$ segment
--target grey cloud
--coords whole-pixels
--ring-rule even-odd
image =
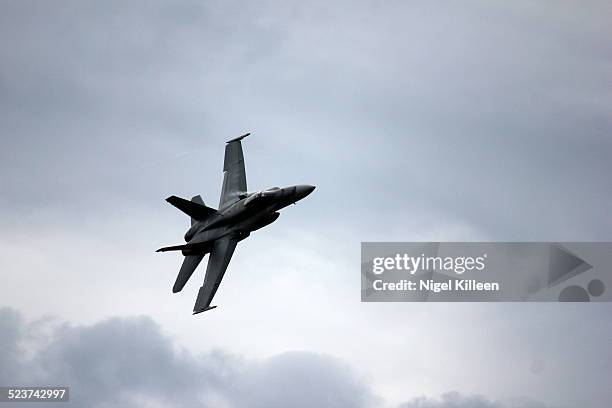
[[[22,332],[23,320],[21,315],[12,309],[4,308],[0,308],[0,350],[3,350],[0,354],[0,379],[9,379],[16,369],[18,363],[17,358],[19,354],[18,343],[23,334]]]
[[[508,402],[496,401],[480,395],[466,395],[456,392],[451,392],[442,395],[439,399],[434,398],[422,397],[416,398],[406,403],[401,404],[400,408],[547,408],[547,406],[539,402],[531,400],[515,400]]]
[[[0,308],[0,344],[4,352],[0,355],[0,384],[25,385],[66,385],[70,387],[71,406],[84,407],[153,407],[157,406],[180,407],[255,407],[259,408],[310,407],[320,406],[334,408],[383,406],[385,400],[376,396],[366,381],[355,374],[349,365],[330,356],[307,352],[287,352],[259,360],[250,360],[218,350],[195,356],[176,345],[151,318],[145,316],[122,318],[110,318],[91,325],[75,325],[64,322],[47,322],[28,323],[16,309]],[[438,398],[419,397],[400,405],[399,408],[547,408],[533,400],[497,401],[481,396],[450,392]],[[31,340],[38,338],[38,345],[32,349]]]
[[[2,2],[0,48],[0,131],[3,139],[2,164],[4,197],[0,197],[0,207],[20,216],[48,208],[59,214],[72,214],[87,202],[90,212],[112,217],[118,205],[129,206],[132,200],[151,205],[169,193],[202,193],[208,202],[218,197],[222,140],[245,130],[254,130],[258,139],[249,142],[247,172],[252,185],[293,183],[297,180],[320,185],[312,212],[329,225],[370,231],[373,235],[395,223],[408,224],[407,240],[431,229],[443,231],[465,224],[477,238],[581,240],[610,238],[610,187],[605,175],[611,172],[607,81],[611,49],[607,39],[609,3],[596,1],[585,7],[574,1],[551,4],[524,2],[415,2],[380,5],[370,1],[326,3],[279,2],[191,2],[103,3],[66,1],[50,3]],[[342,211],[320,211],[341,202]]]
[[[612,191],[608,176],[612,171],[609,105],[610,2],[501,2],[310,2],[160,2],[12,1],[0,2],[0,227],[5,245],[5,271],[29,265],[7,280],[27,285],[58,273],[62,280],[22,293],[19,305],[30,313],[37,305],[53,303],[71,311],[78,296],[95,286],[114,287],[118,276],[152,279],[140,288],[150,291],[176,265],[148,258],[152,249],[181,238],[188,221],[163,202],[165,196],[202,194],[207,204],[215,205],[220,190],[223,141],[246,130],[255,131],[245,146],[249,184],[253,188],[304,182],[318,185],[316,193],[300,211],[275,225],[269,234],[282,238],[298,225],[319,244],[303,242],[299,252],[315,255],[350,287],[352,259],[358,259],[359,240],[610,240]],[[546,312],[560,328],[579,322],[587,332],[569,328],[555,336],[563,340],[545,349],[546,361],[569,360],[571,379],[582,376],[581,354],[586,352],[594,374],[607,373],[599,342],[580,352],[570,347],[576,339],[587,340],[592,309],[580,309],[570,318],[557,309]],[[129,383],[137,388],[159,383],[153,368],[175,371],[176,387],[191,388],[188,374],[201,368],[198,358],[175,353],[158,362]],[[53,358],[76,362],[53,372],[75,379],[79,359],[54,339],[31,363],[44,378]],[[543,321],[535,309],[491,305],[475,327],[511,320],[520,325]],[[550,339],[539,326],[520,342],[514,330],[499,328],[518,354]],[[247,376],[275,362],[248,363],[234,395],[268,397]],[[125,322],[115,320],[89,327],[73,326],[52,333],[64,341],[75,341],[105,324],[118,331]],[[18,315],[4,311],[7,323],[2,338],[13,348],[25,329]],[[530,396],[573,388],[557,380],[567,367],[548,365],[545,371],[558,373],[544,387],[534,383]],[[580,402],[609,400],[605,393],[593,398],[590,390],[604,380],[581,383]],[[391,321],[369,336],[376,347],[396,325]],[[243,364],[221,352],[219,365],[233,373]],[[28,363],[0,354],[0,372]],[[233,262],[261,252],[254,238]],[[513,366],[500,388],[512,385],[522,372]],[[205,371],[201,385],[227,383]],[[111,274],[98,265],[113,257],[118,260]],[[112,313],[98,304],[73,313],[84,315],[94,306],[102,316]],[[450,312],[450,308],[428,309],[433,318]],[[98,242],[111,242],[122,251],[110,252]],[[338,323],[331,315],[320,317],[323,326]],[[329,343],[342,344],[353,326]],[[362,316],[358,307],[346,306],[347,315]],[[66,297],[66,282],[79,284],[71,293]],[[458,371],[455,362],[437,374]],[[97,279],[84,283],[84,269]],[[609,325],[600,324],[602,333],[609,338]],[[265,276],[265,269],[253,268],[253,275]],[[391,317],[400,318],[406,309],[398,308]],[[318,268],[301,262],[310,274]],[[100,351],[113,345],[111,335]],[[166,351],[164,341],[151,346]],[[270,291],[262,290],[258,297],[269,298]],[[424,322],[423,334],[435,325]],[[300,317],[305,310],[286,310]],[[336,298],[332,289],[321,297]],[[119,365],[110,366],[121,379]],[[607,312],[603,305],[595,320]],[[317,357],[308,364],[315,371]]]
[[[248,365],[242,375],[230,388],[230,393],[239,401],[238,406],[277,407],[297,406],[304,407],[320,406],[335,407],[347,407],[370,406],[375,402],[368,385],[359,381],[351,373],[352,369],[348,365],[322,355],[304,352],[292,352],[278,355],[268,359],[262,364]]]
[[[4,308],[0,310],[0,344],[3,348],[0,372],[0,384],[45,385],[68,385],[71,389],[72,406],[87,407],[142,407],[163,405],[173,407],[216,406],[239,407],[360,407],[371,406],[375,400],[368,385],[354,374],[349,366],[328,356],[305,352],[288,352],[262,360],[248,360],[219,351],[196,356],[176,347],[153,320],[147,317],[112,318],[87,326],[72,325],[66,323],[54,325],[45,343],[27,357],[18,350],[29,337],[37,335],[14,309]]]

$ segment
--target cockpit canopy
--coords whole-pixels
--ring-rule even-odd
[[[268,198],[277,196],[281,194],[281,189],[278,187],[272,187],[267,189],[256,192],[248,195],[243,205],[247,206],[255,201],[259,201]]]

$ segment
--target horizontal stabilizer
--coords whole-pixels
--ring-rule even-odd
[[[183,245],[180,245],[164,247],[157,249],[156,252],[178,251],[182,250],[189,249],[188,243]]]
[[[165,200],[192,218],[196,220],[203,220],[216,212],[216,210],[206,206],[202,203],[199,203],[195,201],[191,201],[175,196],[171,196]]]
[[[164,247],[157,249],[156,252],[180,251],[185,250],[197,250],[206,251],[210,247],[205,243],[187,243],[189,244],[184,244],[180,245]]]

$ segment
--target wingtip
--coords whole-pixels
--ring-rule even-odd
[[[193,315],[195,315],[206,311],[211,310],[217,307],[216,305],[214,306],[209,306],[205,308],[199,310],[195,310],[193,311]]]
[[[250,132],[247,133],[242,135],[238,137],[232,139],[226,142],[227,143],[229,143],[242,140],[243,139],[251,134]]]

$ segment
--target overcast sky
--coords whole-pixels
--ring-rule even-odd
[[[1,382],[65,382],[73,386],[74,406],[299,406],[380,406],[432,408],[600,407],[612,398],[609,382],[612,359],[612,308],[605,304],[360,304],[359,250],[361,241],[482,240],[612,241],[612,116],[612,7],[608,1],[492,1],[200,2],[41,2],[0,0],[0,253],[1,289],[0,344],[12,351],[0,358]],[[208,206],[217,207],[221,186],[224,141],[252,130],[243,143],[249,189],[309,183],[318,187],[310,197],[283,211],[277,222],[240,243],[214,302],[219,308],[197,317],[190,314],[204,271],[201,267],[179,295],[170,292],[181,262],[181,254],[155,254],[156,247],[181,243],[189,219],[163,201],[168,195],[202,195]],[[114,378],[97,366],[106,364],[126,376]],[[101,382],[118,396],[90,391]]]

